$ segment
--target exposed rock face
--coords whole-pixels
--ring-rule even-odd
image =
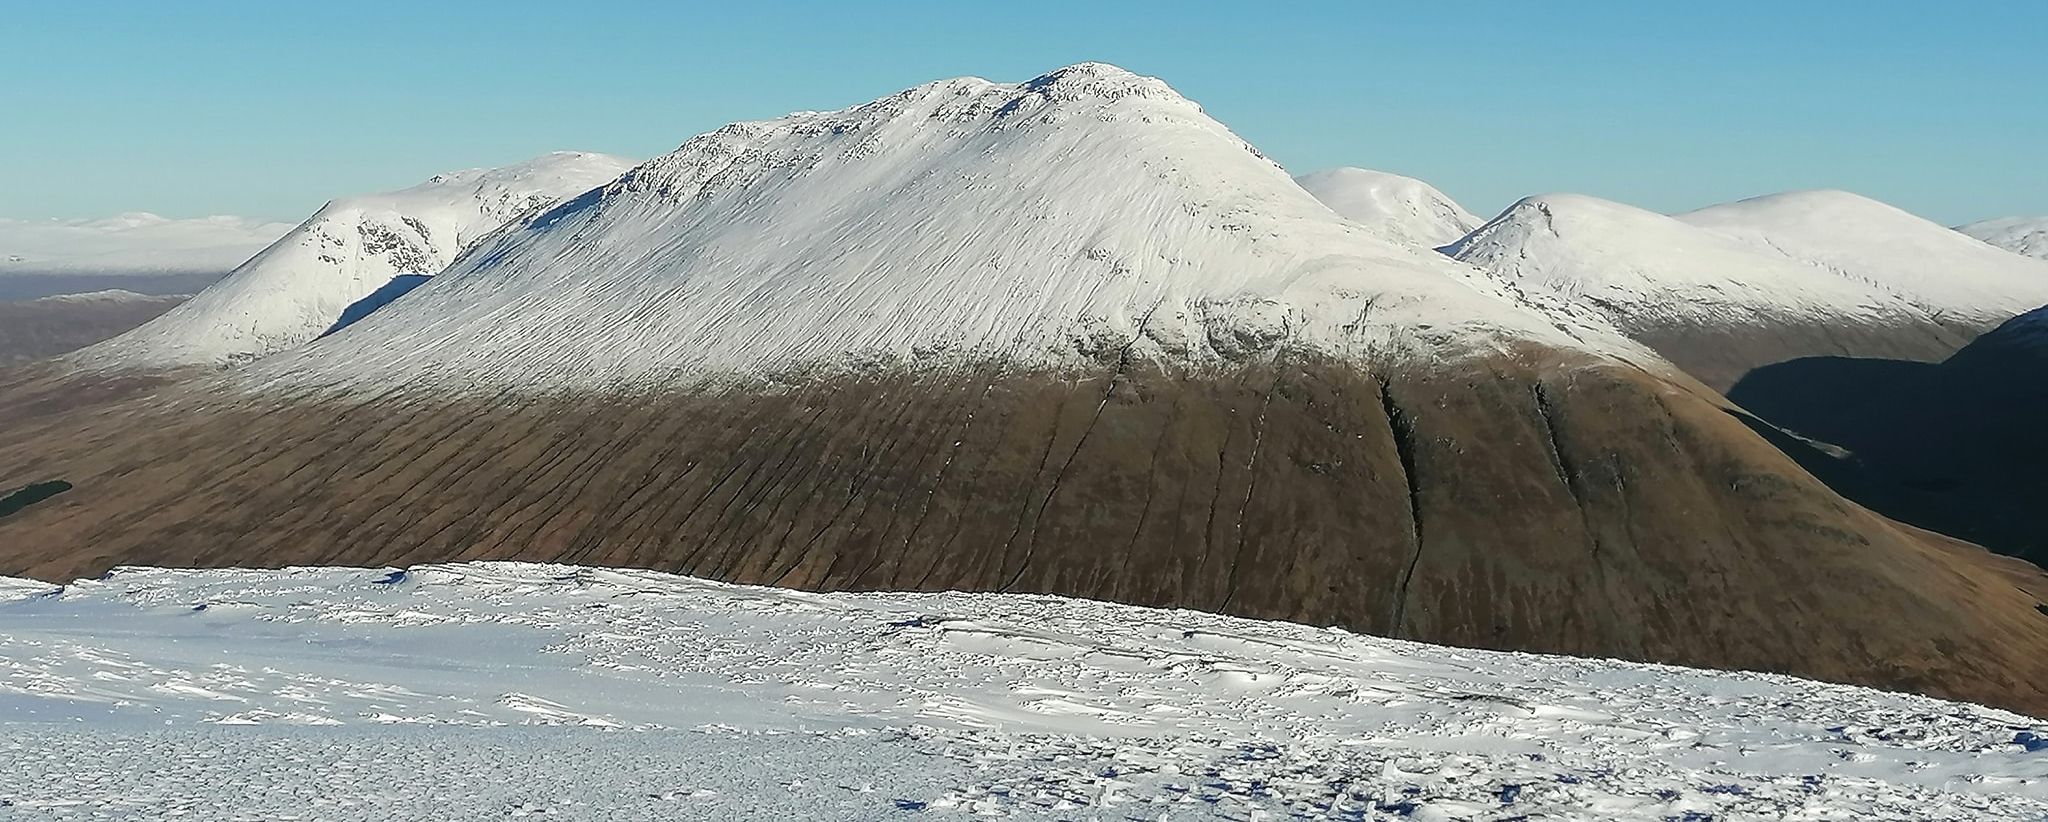
[[[184,301],[183,296],[150,296],[125,292],[101,292],[0,303],[0,365],[17,364],[59,355],[101,341],[139,326]]]
[[[1818,475],[1854,499],[1889,516],[2037,563],[2048,562],[2048,534],[2039,507],[2048,494],[2048,424],[2048,307],[2016,317],[1939,364],[1844,358],[1807,358],[1759,370],[1731,389],[1730,397],[1779,426],[1845,450],[1846,454],[1799,448],[1789,450]]]
[[[970,79],[931,84],[852,109],[729,126],[497,235],[405,298],[316,342],[225,374],[163,386],[106,387],[77,375],[27,376],[1,395],[0,488],[61,479],[73,487],[0,520],[0,572],[64,578],[121,563],[228,565],[514,558],[645,567],[796,587],[1042,591],[1327,623],[1430,641],[1794,672],[2048,711],[2048,623],[2008,566],[1904,530],[1834,496],[1723,410],[1720,399],[1605,324],[1339,218],[1164,83],[1091,63],[1011,86]]]

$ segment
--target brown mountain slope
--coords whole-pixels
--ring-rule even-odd
[[[170,565],[396,564],[486,557],[648,567],[737,581],[823,589],[954,589],[1038,591],[1332,624],[1425,641],[1788,672],[2048,712],[2048,620],[2011,581],[2012,570],[1911,534],[1834,496],[1705,397],[1622,366],[1570,362],[1534,349],[1516,360],[1374,374],[1301,355],[1218,374],[1104,372],[1091,377],[973,373],[845,379],[773,391],[619,399],[569,395],[449,402],[411,391],[343,400],[281,395],[233,398],[208,381],[41,418],[0,431],[0,488],[60,478],[75,488],[0,520],[0,571],[61,579],[134,563]]]
[[[20,301],[0,301],[0,365],[16,364],[63,354],[106,339],[129,330],[163,313],[185,300],[182,296],[125,295],[76,295]]]

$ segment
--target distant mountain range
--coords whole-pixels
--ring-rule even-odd
[[[1942,359],[1982,331],[2048,300],[2048,266],[1851,195],[1823,191],[1762,198],[1670,218],[1576,196],[1533,197],[1459,239],[1474,217],[1420,182],[1349,170],[1297,180],[1160,80],[1084,63],[1019,83],[948,79],[848,108],[724,126],[638,166],[580,154],[576,173],[514,174],[549,185],[478,197],[492,173],[445,183],[466,222],[445,232],[410,208],[339,201],[199,297],[137,331],[0,385],[0,489],[61,480],[66,490],[0,519],[0,573],[65,578],[124,564],[219,566],[515,559],[642,567],[799,588],[1032,591],[1330,624],[1421,641],[1794,673],[2048,711],[2048,624],[2038,571],[1885,519],[1845,500],[1766,441],[1716,389],[1762,365],[1817,353]]]

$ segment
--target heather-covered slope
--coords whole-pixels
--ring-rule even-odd
[[[63,354],[132,329],[158,316],[187,298],[180,296],[151,296],[122,291],[104,291],[91,293],[63,295],[23,301],[0,301],[0,366],[13,365]]]

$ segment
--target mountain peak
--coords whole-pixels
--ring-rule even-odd
[[[1353,167],[1340,167],[1298,176],[1296,182],[1341,216],[1400,241],[1430,248],[1451,244],[1480,224],[1480,220],[1442,192],[1420,180],[1392,173]]]

